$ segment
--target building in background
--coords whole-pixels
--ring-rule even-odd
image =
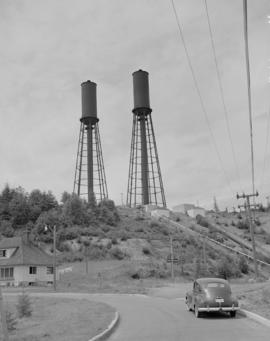
[[[31,243],[28,237],[15,237],[11,238],[5,238],[0,241],[0,286],[7,286],[53,284],[53,257],[45,253],[43,250]]]

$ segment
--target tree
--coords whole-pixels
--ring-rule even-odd
[[[30,208],[29,208],[27,195],[24,190],[20,187],[17,187],[13,196],[13,197],[9,203],[9,211],[12,219],[13,227],[16,228],[25,225],[29,220]]]
[[[63,205],[62,212],[64,217],[69,220],[72,224],[79,225],[85,225],[89,223],[90,221],[89,216],[87,212],[88,208],[87,202],[79,197],[79,196],[75,194],[71,194],[69,198],[68,197]]]
[[[12,219],[11,218],[11,216],[9,208],[9,204],[10,202],[13,198],[15,194],[15,190],[10,188],[8,184],[6,184],[0,196],[0,218],[8,220]]]
[[[214,201],[214,209],[215,213],[219,213],[220,212],[217,202],[215,195],[213,199]]]
[[[18,296],[18,302],[16,306],[19,318],[26,317],[30,317],[32,314],[32,305],[29,297],[24,291],[22,294]]]
[[[113,200],[105,199],[98,204],[98,219],[109,225],[115,226],[118,221],[120,220],[118,212],[116,208]]]
[[[57,201],[53,195],[50,191],[46,193],[47,192],[41,192],[40,190],[36,189],[30,193],[28,200],[28,202],[30,210],[30,217],[29,217],[31,221],[35,222],[39,216],[42,212],[45,212],[58,207],[58,205]]]
[[[13,229],[11,221],[6,220],[2,220],[0,223],[0,233],[5,237],[13,237],[14,235],[14,229]]]

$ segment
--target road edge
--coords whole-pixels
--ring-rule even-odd
[[[240,309],[238,312],[243,315],[260,323],[270,328],[270,320],[266,318],[262,317],[262,316],[252,312],[248,311],[244,309]]]
[[[109,325],[104,331],[88,340],[89,341],[99,341],[104,340],[111,335],[114,330],[117,326],[119,322],[120,318],[120,316],[118,312],[116,310],[114,318]]]

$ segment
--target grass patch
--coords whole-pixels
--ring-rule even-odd
[[[35,341],[42,340],[51,341],[55,340],[60,341],[76,341],[87,340],[94,336],[106,328],[114,317],[114,309],[106,304],[84,300],[48,298],[31,298],[33,309],[33,313],[31,317],[18,319],[16,330],[10,334],[10,341]],[[6,304],[9,310],[15,313],[16,309],[17,297],[5,297]]]

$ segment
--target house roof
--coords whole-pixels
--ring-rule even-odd
[[[11,265],[40,265],[53,266],[53,257],[47,254],[42,250],[29,241],[27,241],[21,237],[14,237],[12,238],[5,238],[0,241],[0,249],[8,249],[10,248],[15,249],[9,258],[0,258],[0,266]]]

